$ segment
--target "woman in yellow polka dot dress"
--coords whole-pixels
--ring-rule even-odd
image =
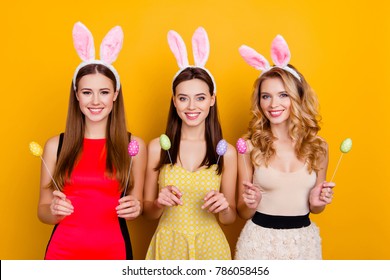
[[[235,186],[237,170],[237,159],[235,148],[228,143],[226,153],[220,158],[216,152],[217,143],[222,139],[222,132],[218,117],[215,86],[214,80],[210,72],[203,67],[208,55],[208,40],[207,35],[203,28],[198,28],[193,37],[193,48],[199,50],[195,55],[195,66],[189,66],[184,43],[179,35],[173,31],[168,32],[168,41],[178,61],[180,69],[173,81],[173,94],[171,102],[166,134],[171,141],[171,147],[168,153],[160,147],[159,138],[152,140],[148,147],[148,162],[144,198],[144,215],[150,219],[161,219],[147,251],[146,259],[182,260],[189,259],[231,259],[230,247],[222,230],[219,225],[218,220],[224,224],[233,223],[236,217],[235,194]]]

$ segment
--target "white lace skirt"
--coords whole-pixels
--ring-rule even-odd
[[[252,220],[248,220],[245,225],[240,234],[236,247],[235,260],[242,260],[315,260],[322,259],[321,237],[320,237],[318,228],[312,221],[309,226],[295,229],[280,229],[264,228],[253,223]]]

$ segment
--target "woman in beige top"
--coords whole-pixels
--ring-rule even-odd
[[[235,259],[322,259],[321,240],[318,228],[309,218],[309,213],[321,213],[332,200],[334,183],[325,181],[328,162],[327,143],[317,135],[320,128],[318,123],[319,117],[316,95],[300,73],[289,63],[290,55],[287,44],[279,34],[273,41],[271,54],[275,66],[271,67],[266,59],[247,46],[242,46],[239,51],[247,63],[262,71],[261,76],[256,80],[252,101],[252,119],[249,125],[249,132],[244,136],[248,147],[247,152],[238,158],[238,183],[239,193],[237,209],[240,217],[248,220],[239,237],[236,249]]]

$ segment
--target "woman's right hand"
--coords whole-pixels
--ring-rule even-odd
[[[167,186],[163,188],[162,188],[158,195],[158,197],[155,202],[156,204],[159,208],[163,208],[165,206],[174,206],[181,205],[183,204],[181,200],[182,194],[178,188],[174,186],[170,185]]]
[[[50,207],[51,214],[55,216],[61,220],[67,216],[71,215],[73,213],[74,209],[74,208],[70,200],[66,198],[65,194],[57,190],[53,191],[53,198]]]
[[[249,209],[257,209],[258,206],[261,200],[262,196],[261,192],[260,187],[257,186],[247,181],[244,181],[243,184],[245,189],[242,195],[243,197],[243,199],[246,205]]]

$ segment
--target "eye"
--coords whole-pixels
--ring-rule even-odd
[[[268,99],[270,96],[266,94],[262,94],[261,97],[261,99]]]
[[[285,98],[290,96],[286,93],[281,93],[280,96],[281,98]]]
[[[89,95],[93,93],[90,91],[84,90],[80,92],[84,95]]]
[[[201,101],[205,100],[205,97],[203,96],[199,96],[197,99],[197,101]]]
[[[183,102],[187,100],[187,98],[182,96],[181,96],[178,98],[180,99],[178,100]]]
[[[102,95],[106,95],[110,93],[109,91],[101,91],[101,92]]]

